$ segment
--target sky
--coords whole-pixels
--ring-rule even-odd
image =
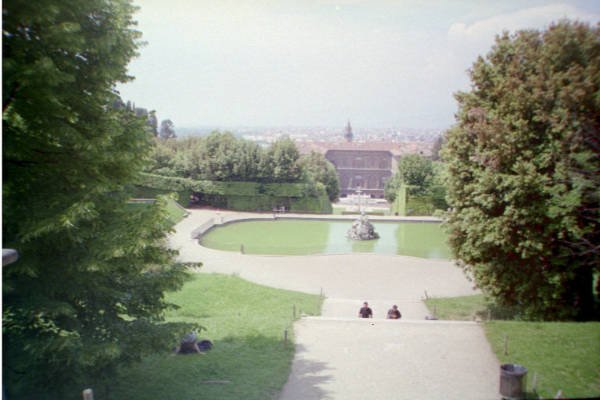
[[[596,24],[600,19],[600,1],[485,0],[421,1],[393,0],[265,0],[261,1],[231,0],[133,0],[140,9],[134,16],[146,44],[140,50],[140,55],[129,64],[129,72],[136,79],[118,87],[123,99],[156,112],[159,120],[170,118],[177,127],[327,127],[344,126],[348,120],[357,128],[377,128],[400,127],[416,129],[444,129],[452,125],[457,106],[452,93],[470,88],[468,70],[479,55],[485,55],[491,48],[496,34],[530,28],[544,29],[553,21],[568,18]]]

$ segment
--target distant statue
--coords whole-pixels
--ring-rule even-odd
[[[358,219],[354,221],[351,227],[347,233],[347,237],[353,240],[369,240],[378,239],[379,235],[375,231],[374,226],[368,221],[368,217],[363,210],[361,215]]]

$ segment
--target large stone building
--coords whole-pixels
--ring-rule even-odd
[[[392,175],[394,160],[392,153],[381,146],[365,144],[345,143],[340,143],[332,147],[326,151],[325,156],[335,167],[340,181],[340,195],[345,196],[349,194],[353,194],[359,189],[365,194],[379,198],[383,197],[385,183]]]
[[[330,142],[307,142],[297,143],[301,153],[308,153],[312,151],[321,152],[335,166],[340,182],[340,193],[342,197],[356,193],[359,188],[363,193],[376,198],[383,198],[385,183],[397,169],[397,162],[403,154],[423,153],[422,148],[416,147],[414,143],[398,143],[377,141],[358,143],[354,141],[354,135],[349,121],[343,132],[344,141]]]
[[[392,154],[385,144],[367,143],[353,143],[354,136],[350,122],[348,121],[344,134],[346,142],[333,144],[328,147],[324,156],[335,166],[340,182],[340,195],[345,196],[356,193],[358,190],[372,197],[383,197],[384,193],[385,182],[391,177],[394,166],[394,159]]]

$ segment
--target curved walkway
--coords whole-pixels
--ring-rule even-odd
[[[170,237],[170,245],[180,251],[180,261],[203,262],[201,271],[234,274],[253,282],[273,287],[317,294],[322,293],[326,296],[321,317],[304,318],[295,324],[296,353],[290,377],[281,395],[281,400],[320,399],[497,399],[499,363],[493,354],[480,326],[470,322],[457,323],[423,320],[429,312],[420,300],[426,295],[433,297],[448,297],[475,294],[472,284],[466,280],[461,270],[448,261],[430,260],[403,256],[364,254],[297,256],[259,256],[213,250],[201,246],[191,236],[197,229],[211,220],[217,223],[246,218],[273,218],[270,214],[219,212],[212,210],[190,210],[190,215],[176,226],[176,230]],[[368,300],[374,311],[374,320],[360,320],[355,317],[363,300]],[[401,321],[385,321],[386,310],[396,303],[404,316]]]

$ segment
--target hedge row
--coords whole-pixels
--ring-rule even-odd
[[[313,185],[305,183],[269,183],[247,182],[236,182],[193,180],[188,178],[170,177],[146,173],[141,173],[136,184],[143,187],[158,188],[175,192],[190,190],[201,193],[219,195],[253,196],[259,194],[280,197],[303,197],[309,195],[319,195],[320,191],[317,185]]]
[[[182,204],[187,205],[187,201],[192,193],[200,194],[200,200],[202,204],[242,211],[269,211],[276,207],[285,207],[288,211],[323,213],[331,213],[332,209],[323,184],[289,183],[224,182],[216,181],[201,181],[185,178],[169,177],[158,175],[143,173],[139,177],[136,183],[138,196],[144,193],[156,195],[171,192],[178,192],[179,199]]]

